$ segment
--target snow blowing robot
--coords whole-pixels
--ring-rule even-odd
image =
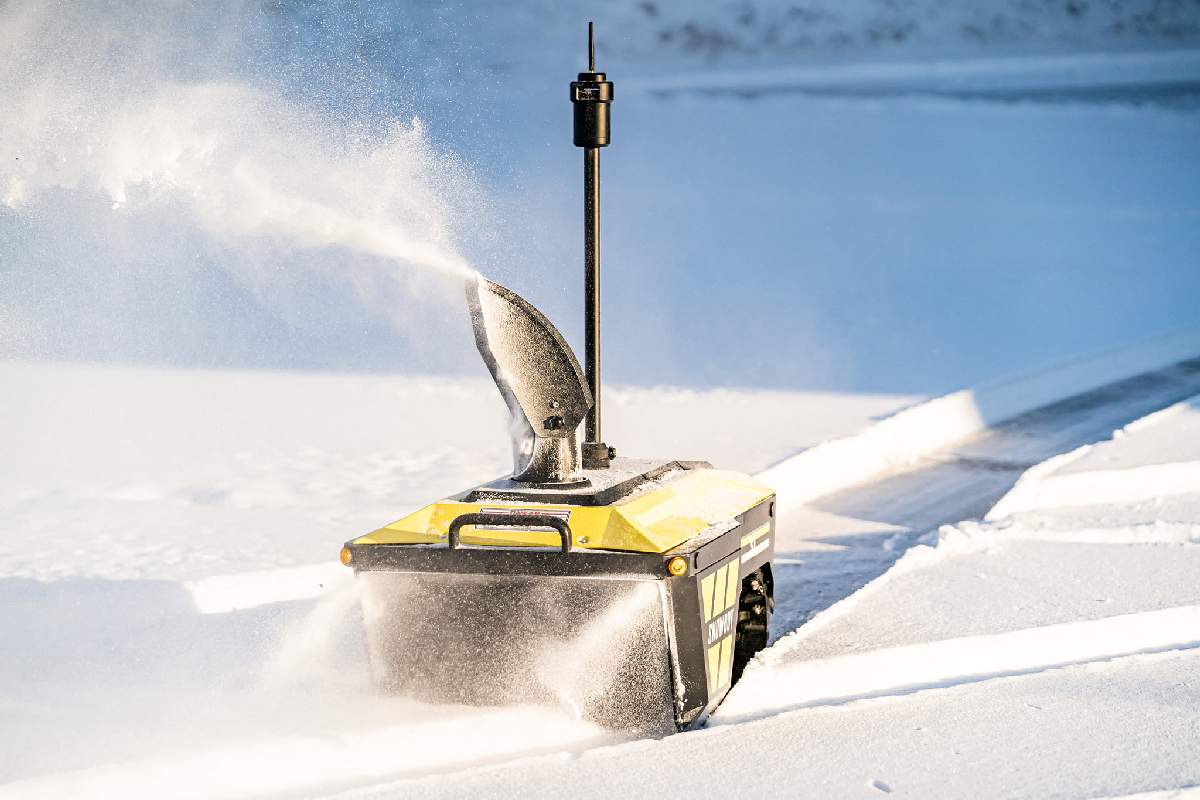
[[[515,703],[567,705],[583,717],[606,726],[667,732],[700,726],[727,693],[753,655],[766,646],[773,599],[774,492],[751,477],[695,460],[620,458],[601,436],[600,334],[599,152],[609,144],[613,84],[595,68],[594,36],[589,23],[589,68],[569,85],[574,115],[574,144],[584,151],[584,214],[585,370],[552,322],[515,292],[479,276],[468,280],[465,296],[477,347],[509,409],[515,430],[513,473],[436,502],[346,544],[340,555],[360,584],[372,676],[377,689],[435,702],[496,705]]]

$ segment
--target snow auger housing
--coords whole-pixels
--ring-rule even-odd
[[[766,645],[773,591],[774,493],[753,478],[696,461],[621,459],[600,439],[597,147],[607,145],[611,86],[593,66],[571,86],[576,109],[576,143],[585,148],[585,241],[588,365],[586,375],[564,338],[539,311],[514,292],[479,276],[467,281],[466,295],[477,346],[511,412],[514,432],[513,473],[432,504],[345,545],[341,556],[360,582],[373,678],[380,689],[434,701],[482,704],[553,703],[608,726],[663,731],[698,726],[719,703],[752,655]],[[605,109],[579,112],[580,103],[603,103]],[[587,441],[577,441],[582,421]]]

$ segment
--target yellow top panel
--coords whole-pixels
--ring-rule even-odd
[[[609,506],[578,506],[501,501],[463,503],[449,500],[437,502],[354,541],[355,544],[432,544],[447,541],[450,522],[462,514],[482,512],[505,513],[531,512],[564,514],[572,533],[572,548],[655,553],[666,552],[716,525],[735,518],[772,495],[772,489],[741,473],[711,469],[686,470],[659,482],[654,483]],[[468,526],[461,530],[461,542],[472,545],[558,547],[560,540],[559,533],[545,530],[493,529]]]

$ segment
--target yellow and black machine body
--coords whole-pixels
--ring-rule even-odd
[[[686,729],[701,723],[723,697],[750,658],[766,644],[773,585],[770,565],[774,538],[774,496],[768,488],[746,476],[694,462],[652,462],[617,458],[585,487],[572,490],[523,488],[508,480],[497,481],[434,504],[346,545],[343,557],[365,583],[364,608],[373,671],[378,687],[430,700],[458,703],[566,703],[603,724],[628,728]]]
[[[515,292],[477,275],[465,281],[466,303],[478,349],[510,411],[514,464],[512,474],[433,503],[346,544],[340,557],[355,571],[360,587],[373,678],[378,688],[435,702],[479,704],[552,703],[607,726],[680,731],[703,723],[766,640],[773,601],[772,557],[775,534],[775,498],[771,489],[751,477],[696,461],[618,458],[600,437],[599,357],[598,148],[608,145],[612,84],[596,70],[589,25],[589,70],[570,86],[575,112],[575,143],[585,149],[585,285],[587,372],[552,323]]]

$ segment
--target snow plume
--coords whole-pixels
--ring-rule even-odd
[[[614,582],[608,593],[607,605],[580,625],[576,635],[546,648],[541,654],[537,666],[539,681],[552,692],[562,709],[575,719],[601,718],[633,730],[665,733],[674,730],[670,712],[670,679],[666,672],[669,655],[663,629],[661,588],[650,582]]]
[[[154,96],[129,100],[103,111],[57,103],[60,98],[39,93],[14,98],[22,109],[0,148],[3,157],[3,203],[11,209],[23,208],[49,189],[95,192],[110,200],[114,211],[155,202],[177,202],[192,212],[204,228],[217,236],[274,235],[301,247],[339,245],[371,255],[465,276],[470,268],[447,241],[447,209],[437,189],[437,171],[445,168],[428,142],[419,121],[393,124],[384,134],[357,142],[346,129],[327,136],[327,121],[299,109],[268,92],[237,84],[164,85]]]
[[[231,307],[250,304],[240,318],[276,318],[276,337],[291,340],[295,328],[325,328],[320,337],[329,343],[329,317],[365,316],[380,327],[412,320],[412,299],[442,295],[461,304],[461,279],[472,271],[457,245],[460,219],[471,218],[482,197],[463,164],[434,147],[420,121],[315,106],[256,64],[243,65],[254,9],[231,3],[189,8],[101,3],[70,7],[18,1],[0,10],[0,97],[6,110],[5,136],[0,141],[0,244],[14,288],[0,316],[0,341],[22,341],[36,355],[97,355],[97,339],[106,340],[118,356],[130,354],[120,341],[125,326],[155,333],[154,317],[198,316],[184,307],[208,302],[209,336],[230,324]],[[262,329],[248,335],[261,344]]]
[[[356,634],[361,627],[357,584],[351,580],[346,580],[318,600],[307,614],[287,627],[274,651],[266,661],[259,678],[259,688],[268,693],[281,696],[318,687],[332,692],[336,686],[345,692],[361,691],[367,684],[366,670],[361,658],[363,643]]]
[[[383,690],[430,703],[474,706],[549,707],[580,724],[599,724],[616,731],[664,732],[673,729],[668,647],[660,589],[652,583],[626,580],[448,574],[413,574],[367,571],[358,574],[373,680]]]

